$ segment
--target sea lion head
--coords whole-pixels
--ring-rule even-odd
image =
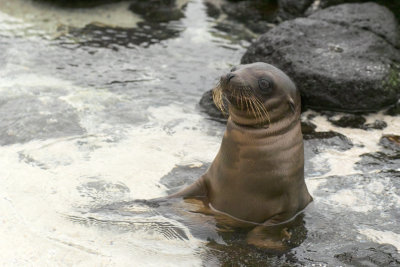
[[[213,91],[213,98],[216,105],[224,112],[225,108],[224,102],[228,101],[228,108],[230,117],[233,122],[239,125],[258,127],[268,127],[273,123],[289,116],[300,117],[300,97],[295,85],[287,75],[277,68],[269,64],[261,62],[235,66],[226,74],[221,77],[219,83]]]

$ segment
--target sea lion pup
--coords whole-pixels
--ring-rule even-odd
[[[235,66],[229,73],[221,77],[219,84],[213,91],[214,103],[223,110],[223,99],[227,100],[229,107],[229,117],[219,152],[206,173],[195,182],[181,191],[168,197],[181,197],[185,198],[206,197],[211,208],[241,221],[264,225],[277,225],[292,219],[312,201],[304,180],[304,151],[300,120],[301,105],[299,92],[294,84],[286,74],[272,65],[260,62],[251,64]]]

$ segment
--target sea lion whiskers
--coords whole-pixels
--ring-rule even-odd
[[[223,95],[221,82],[219,82],[216,87],[212,90],[212,94],[213,100],[218,109],[225,115],[226,115],[226,111],[223,100],[224,99],[224,95]]]
[[[258,106],[261,110],[265,116],[265,117],[263,118],[268,120],[268,124],[270,125],[271,123],[270,116],[268,111],[264,104],[258,99],[256,98],[254,99]]]
[[[263,124],[267,120],[269,124],[271,123],[269,113],[263,103],[254,95],[250,86],[243,85],[241,86],[234,86],[221,79],[217,85],[212,92],[213,100],[218,109],[225,115],[227,115],[226,105],[223,103],[228,99],[224,91],[230,92],[231,101],[235,101],[236,106],[243,110],[246,108],[247,113],[254,116],[259,124]]]

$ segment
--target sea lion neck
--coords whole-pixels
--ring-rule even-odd
[[[245,110],[241,110],[237,109],[233,106],[229,106],[229,117],[227,126],[231,125],[232,129],[236,129],[240,131],[248,131],[249,134],[257,134],[261,131],[263,136],[271,135],[271,134],[275,135],[279,133],[283,133],[287,131],[300,121],[300,106],[299,104],[294,112],[289,109],[291,108],[285,108],[281,105],[280,107],[269,112],[269,117],[264,119],[262,122],[250,114]]]

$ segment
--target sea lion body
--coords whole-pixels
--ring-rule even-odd
[[[221,78],[220,86],[215,89],[229,101],[229,117],[219,152],[206,173],[190,186],[169,197],[206,197],[209,204],[214,209],[242,221],[266,225],[273,225],[289,220],[306,207],[312,200],[304,180],[304,151],[300,120],[300,95],[292,81],[280,70],[266,63],[254,63],[247,65],[240,65]],[[215,102],[220,102],[221,98],[217,96]],[[263,111],[261,105],[265,107]]]

